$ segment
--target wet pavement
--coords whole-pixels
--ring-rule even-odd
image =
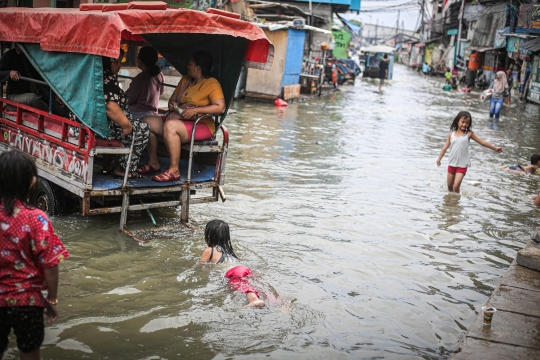
[[[540,343],[539,339],[540,319],[540,312],[537,305],[540,294],[540,272],[536,270],[539,264],[538,257],[540,246],[531,240],[523,249],[519,251],[517,257],[486,304],[486,308],[492,308],[497,309],[490,320],[484,318],[484,314],[481,310],[457,349],[452,356],[451,360],[472,359],[529,359],[540,358]]]
[[[204,247],[203,233],[179,230],[174,239],[156,239],[141,247],[117,232],[118,215],[84,218],[74,215],[52,220],[72,256],[61,265],[60,320],[48,327],[42,352],[43,359],[72,358],[120,359],[225,358],[332,358],[444,359],[454,350],[537,223],[540,213],[526,196],[537,193],[540,176],[515,176],[498,169],[508,163],[526,164],[532,153],[539,151],[540,114],[537,106],[517,104],[503,109],[499,125],[488,122],[488,104],[479,104],[477,93],[442,92],[442,78],[426,78],[396,64],[393,83],[385,86],[383,96],[377,93],[377,83],[364,80],[331,95],[277,109],[270,105],[239,102],[232,106],[239,111],[226,120],[231,136],[225,187],[227,202],[191,206],[192,224],[202,231],[207,221],[218,217],[230,223],[233,245],[245,264],[254,270],[253,284],[266,298],[266,309],[247,309],[245,296],[229,290],[223,276],[228,266],[201,266],[197,262]],[[505,149],[501,155],[472,143],[472,164],[463,182],[461,196],[446,193],[446,156],[440,168],[435,163],[453,118],[461,109],[473,113],[473,129],[479,137]],[[179,213],[172,209],[152,212],[159,223],[175,226]],[[151,227],[151,222],[146,213],[129,214],[130,227]],[[4,359],[15,359],[14,341]]]

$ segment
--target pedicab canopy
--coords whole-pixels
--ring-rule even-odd
[[[103,95],[102,56],[117,58],[120,53],[120,44],[127,42],[151,45],[181,73],[186,74],[186,66],[192,52],[204,50],[212,54],[214,60],[213,74],[221,83],[228,108],[233,96],[242,65],[257,69],[269,70],[273,60],[274,48],[261,29],[255,25],[238,19],[237,15],[214,9],[208,9],[206,13],[187,9],[168,9],[164,2],[132,2],[123,4],[86,4],[77,9],[33,8],[0,8],[0,42],[17,42],[30,61],[63,102],[72,110],[83,123],[103,137],[109,136]]]

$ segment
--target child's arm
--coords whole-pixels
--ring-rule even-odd
[[[45,313],[48,319],[47,318],[48,323],[51,323],[58,319],[59,315],[56,303],[58,294],[59,272],[58,265],[50,268],[44,269],[45,280],[47,285],[47,297],[45,300]]]
[[[205,263],[210,261],[210,257],[212,248],[208,247],[203,251],[200,261],[200,263]]]
[[[445,153],[450,145],[450,138],[451,134],[449,134],[445,143],[443,147],[437,160],[437,165],[439,166],[441,165],[441,161]]]
[[[488,142],[481,139],[474,133],[472,133],[470,138],[471,138],[481,145],[488,148],[493,150],[497,152],[498,153],[502,153],[503,149],[504,148],[494,146]]]

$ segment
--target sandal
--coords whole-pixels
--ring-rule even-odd
[[[153,176],[152,179],[153,180],[159,182],[167,182],[176,181],[180,180],[180,175],[176,176],[169,170],[167,170],[162,173],[158,175]]]
[[[152,167],[153,166],[148,163],[143,166],[137,169],[136,172],[140,174],[150,174],[159,173],[161,169],[159,167],[156,169]]]

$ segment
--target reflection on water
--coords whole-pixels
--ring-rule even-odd
[[[459,224],[460,220],[460,216],[464,208],[459,204],[460,198],[459,194],[452,193],[448,193],[443,196],[443,200],[441,205],[435,206],[440,210],[441,214],[439,225],[439,229],[443,230],[447,230],[451,226]]]
[[[422,77],[396,64],[395,80],[379,96],[376,83],[359,80],[355,86],[343,86],[340,93],[278,109],[266,104],[236,103],[237,113],[226,120],[231,135],[225,191],[228,199],[225,203],[192,205],[193,224],[200,232],[171,231],[171,239],[156,238],[143,248],[116,232],[118,215],[81,218],[76,215],[52,220],[72,255],[62,266],[60,301],[61,320],[47,327],[43,359],[78,357],[122,359],[197,358],[344,358],[447,358],[529,235],[540,214],[526,195],[537,193],[539,177],[513,175],[498,169],[502,165],[526,161],[537,150],[540,128],[538,107],[513,103],[511,108],[504,107],[497,128],[489,123],[488,104],[479,104],[478,93],[445,93],[440,88],[440,79]],[[267,308],[247,309],[245,295],[231,292],[223,276],[227,266],[199,266],[198,259],[205,246],[202,229],[214,217],[229,222],[236,251],[254,272],[253,284],[266,296]],[[473,130],[482,138],[505,149],[501,156],[472,142],[472,165],[463,182],[461,195],[446,193],[446,158],[440,168],[434,164],[447,136],[450,123],[460,109],[472,112]],[[178,226],[176,209],[152,211],[160,224]],[[130,214],[130,227],[152,227],[146,212]],[[17,358],[13,341],[6,359]]]

